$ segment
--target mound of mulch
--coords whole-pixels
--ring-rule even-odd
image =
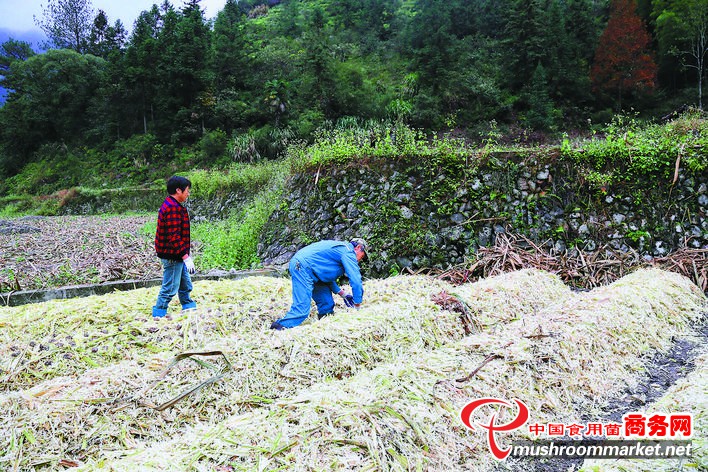
[[[566,423],[604,419],[613,400],[637,389],[656,354],[670,353],[676,339],[693,339],[708,302],[702,292],[683,276],[659,270],[638,270],[608,286],[585,292],[572,291],[555,274],[528,269],[457,286],[429,277],[395,277],[365,282],[366,304],[359,310],[347,310],[338,299],[335,315],[278,333],[267,328],[288,306],[289,285],[287,279],[269,278],[197,282],[194,291],[200,307],[159,321],[145,320],[157,288],[0,309],[0,463],[13,463],[19,469],[57,469],[70,464],[90,471],[109,463],[112,470],[392,470],[459,470],[494,471],[500,465],[487,450],[487,434],[465,429],[458,413],[472,399],[483,397],[524,400],[537,423]],[[690,411],[697,420],[705,417],[699,382],[690,378],[691,395],[672,394],[676,411]],[[473,321],[469,326],[435,301],[443,290],[462,304]],[[212,357],[187,361],[170,370],[177,354],[218,351],[229,362],[226,370]],[[498,438],[504,443],[532,437],[524,428]],[[181,396],[217,371],[225,375],[193,393]],[[154,408],[174,395],[182,397],[165,411]],[[475,416],[474,422],[486,421],[491,411]],[[570,463],[544,470],[569,470]],[[700,454],[687,467],[704,462]],[[508,470],[534,470],[526,464]]]

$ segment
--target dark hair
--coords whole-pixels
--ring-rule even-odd
[[[167,182],[167,193],[170,195],[174,195],[178,189],[184,191],[186,188],[191,187],[191,183],[189,179],[181,176],[172,176]]]

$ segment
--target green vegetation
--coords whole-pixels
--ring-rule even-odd
[[[203,248],[198,257],[200,267],[228,269],[232,268],[243,269],[256,268],[260,262],[257,252],[258,239],[264,226],[277,203],[279,194],[278,190],[271,190],[260,194],[247,207],[223,221],[195,224],[193,238],[203,244]]]
[[[248,194],[254,194],[270,182],[276,177],[280,177],[285,167],[284,161],[272,161],[250,165],[244,164],[234,164],[225,169],[209,170],[197,170],[181,173],[189,178],[193,185],[192,197],[211,198],[236,190]]]
[[[247,195],[242,205],[234,206],[228,217],[223,220],[192,222],[192,238],[197,245],[195,259],[201,271],[207,271],[211,269],[248,269],[257,267],[260,263],[257,253],[258,239],[270,215],[279,205],[288,166],[286,161],[246,165],[233,165],[227,170],[208,171],[202,170],[185,174],[193,184],[192,198],[210,198],[231,193]],[[141,229],[144,237],[153,238],[156,228],[156,221],[151,221]]]
[[[384,121],[368,121],[360,124],[357,120],[346,119],[339,122],[334,126],[323,128],[316,133],[314,143],[308,146],[299,146],[291,148],[290,155],[295,165],[295,170],[310,169],[322,166],[348,164],[355,160],[362,162],[369,160],[398,160],[424,162],[433,171],[443,165],[454,162],[463,164],[473,152],[462,140],[446,136],[441,138],[403,124]]]
[[[38,22],[49,38],[49,51],[36,55],[28,43],[11,39],[0,46],[0,83],[10,92],[0,114],[0,196],[30,192],[48,194],[73,187],[95,188],[152,184],[175,172],[280,158],[291,145],[315,142],[323,129],[332,129],[332,123],[357,121],[366,130],[387,119],[429,132],[451,132],[470,141],[484,141],[490,121],[518,141],[541,141],[558,132],[587,128],[588,122],[608,121],[614,111],[637,109],[644,118],[660,116],[685,104],[701,104],[700,90],[705,74],[705,44],[696,42],[705,26],[706,0],[672,2],[616,0],[609,5],[588,0],[536,2],[448,0],[285,1],[229,0],[210,22],[196,0],[177,6],[168,1],[141,11],[129,35],[121,21],[112,22],[88,0],[66,0],[60,9],[47,6]],[[370,150],[376,153],[407,152],[394,142],[394,149],[381,144]],[[94,179],[95,171],[109,168],[108,181]],[[631,35],[622,35],[617,25],[632,25]],[[312,156],[315,161],[338,160],[335,156]]]
[[[229,201],[231,212],[222,221],[198,221],[193,224],[193,239],[199,243],[195,254],[201,270],[238,268],[244,269],[258,266],[257,245],[272,212],[280,208],[285,179],[294,173],[308,172],[320,174],[319,189],[326,189],[330,184],[322,170],[331,167],[375,166],[394,161],[420,180],[414,184],[403,177],[391,180],[390,204],[364,205],[359,208],[371,230],[370,241],[379,247],[392,247],[389,256],[412,258],[435,243],[437,234],[435,218],[446,219],[457,213],[462,202],[471,201],[470,215],[480,211],[484,205],[503,206],[511,197],[506,190],[519,179],[519,167],[513,159],[534,160],[541,163],[559,156],[571,163],[581,180],[600,195],[619,190],[637,203],[643,199],[642,183],[658,178],[670,185],[678,158],[685,172],[697,174],[705,171],[708,164],[708,121],[695,109],[666,124],[644,123],[635,116],[620,115],[590,138],[564,139],[559,145],[525,146],[505,138],[494,123],[490,123],[485,139],[477,144],[446,134],[430,134],[399,122],[346,119],[328,125],[318,131],[312,144],[297,141],[290,143],[282,160],[257,160],[253,163],[233,162],[227,166],[208,169],[201,160],[200,168],[180,172],[193,182],[192,201]],[[164,182],[156,179],[145,185],[114,188],[102,185],[73,187],[47,195],[18,194],[1,197],[2,215],[72,213],[86,204],[110,213],[133,211],[154,212],[164,197]],[[500,223],[513,221],[517,230],[536,232],[540,237],[561,238],[568,231],[565,227],[542,228],[539,221],[526,219],[539,206],[562,204],[552,192],[543,192],[528,200],[518,212],[497,211],[491,218]],[[10,179],[14,188],[30,192],[32,188],[46,189],[52,179],[62,177],[68,184],[85,173],[60,172],[61,166],[52,167],[33,164]],[[137,183],[135,176],[157,175],[147,159],[140,160],[141,155],[165,152],[166,148],[149,139],[135,139],[123,150],[132,163],[132,172],[119,183]],[[399,193],[409,193],[415,188],[421,199],[417,205],[428,205],[434,217],[423,224],[416,218],[402,218],[400,206],[391,199]],[[499,170],[500,183],[472,186],[482,165]],[[199,159],[201,147],[183,148],[180,156],[171,164],[174,168]],[[92,182],[108,184],[118,169],[110,167],[92,177]],[[636,243],[648,237],[644,233],[625,230],[626,237]],[[466,216],[454,231],[468,231],[473,219]],[[307,228],[299,228],[301,241],[308,241]],[[145,231],[149,239],[154,233],[154,224]],[[423,263],[431,266],[441,261],[425,259]],[[421,211],[414,206],[409,211]]]
[[[240,209],[236,209],[227,219],[220,221],[198,223],[194,225],[193,239],[201,243],[201,249],[198,257],[198,261],[202,270],[211,268],[230,269],[246,269],[258,267],[260,260],[257,253],[259,237],[269,217],[279,204],[286,174],[283,172],[284,166],[269,165],[258,168],[269,172],[267,185]],[[246,189],[259,179],[249,179],[249,173],[242,173],[238,178],[241,182]],[[228,175],[233,175],[236,168]],[[267,176],[261,172],[262,177]],[[198,185],[193,182],[196,189]]]
[[[591,184],[601,188],[620,182],[634,182],[642,178],[660,177],[665,180],[673,177],[677,161],[690,172],[697,173],[704,172],[708,166],[708,122],[699,111],[694,110],[666,124],[646,124],[634,117],[619,115],[597,136],[572,142],[568,139],[564,139],[561,146],[562,155],[582,168],[585,179]]]

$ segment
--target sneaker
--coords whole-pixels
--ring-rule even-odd
[[[277,321],[275,321],[271,324],[270,329],[277,330],[282,330],[286,329],[286,327],[282,325]]]
[[[167,313],[167,309],[163,309],[155,307],[153,307],[152,312],[153,319],[154,318],[161,318],[165,317]]]
[[[333,312],[328,312],[330,313],[319,314],[318,312],[318,320],[320,320],[325,317],[331,315],[333,315]]]

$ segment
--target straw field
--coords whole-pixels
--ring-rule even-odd
[[[339,300],[335,315],[278,333],[267,327],[287,310],[291,298],[288,279],[256,277],[235,281],[197,282],[193,293],[199,308],[157,321],[149,316],[158,288],[0,309],[0,470],[11,470],[153,470],[248,471],[261,470],[495,470],[499,465],[487,449],[486,435],[467,430],[458,419],[461,407],[479,397],[518,398],[528,405],[533,422],[575,422],[606,417],[608,402],[640,380],[656,352],[666,352],[676,339],[693,337],[708,308],[706,297],[693,283],[678,274],[643,268],[611,284],[580,293],[571,291],[557,276],[539,270],[527,269],[456,286],[427,276],[403,276],[365,282],[365,303],[361,310],[346,310]],[[697,369],[691,386],[702,381],[703,392],[668,391],[685,410],[705,418],[705,370]],[[522,428],[501,438],[504,442],[529,436]],[[177,358],[181,353],[210,353]],[[506,467],[529,468],[509,462]],[[193,394],[181,395],[202,384]]]

